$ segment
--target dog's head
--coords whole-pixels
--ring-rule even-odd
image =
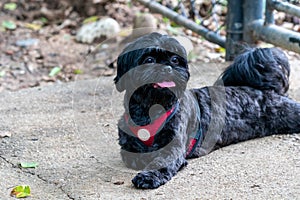
[[[127,45],[123,51],[119,56],[117,62],[117,75],[114,80],[118,91],[121,92],[125,90],[127,92],[132,93],[139,88],[143,88],[143,91],[147,91],[147,92],[155,90],[157,92],[172,92],[179,96],[185,89],[190,75],[188,71],[187,58],[186,52],[184,48],[177,40],[166,35],[162,35],[158,33],[152,33],[142,37]]]

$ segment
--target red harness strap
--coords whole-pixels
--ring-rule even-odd
[[[128,123],[129,119],[129,115],[127,114],[124,115],[125,121],[132,133],[138,138],[147,146],[152,146],[154,139],[155,135],[156,135],[167,120],[173,113],[175,110],[175,105],[172,109],[163,114],[158,118],[149,124],[144,126],[133,126]]]
[[[186,152],[186,157],[190,156],[191,154],[194,150],[195,147],[196,149],[196,145],[198,142],[197,143],[198,139],[194,138],[192,138],[189,143],[188,148]]]
[[[155,135],[160,131],[162,127],[175,113],[177,109],[178,105],[177,106],[175,105],[172,109],[163,114],[159,117],[149,124],[144,126],[132,125],[128,124],[130,118],[129,114],[124,113],[124,118],[126,123],[133,134],[141,141],[147,146],[149,147],[153,145]],[[186,152],[186,158],[188,158],[192,155],[200,141],[201,141],[202,134],[201,123],[199,129],[194,134],[190,134],[190,139]]]

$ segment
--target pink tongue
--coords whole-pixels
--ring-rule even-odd
[[[174,87],[177,85],[172,81],[170,82],[165,82],[157,83],[155,84],[162,88],[167,88]]]

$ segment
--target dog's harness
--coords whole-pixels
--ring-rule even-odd
[[[161,129],[175,114],[178,109],[179,105],[179,103],[178,103],[166,112],[149,124],[144,126],[131,125],[129,122],[129,115],[127,114],[124,115],[125,121],[132,133],[138,138],[147,146],[152,146],[154,139],[155,136]]]
[[[200,143],[202,135],[202,131],[201,126],[200,126],[197,131],[196,134],[192,134],[189,143],[186,153],[186,158],[189,158],[194,152],[198,144]]]
[[[162,128],[175,114],[179,107],[179,103],[178,103],[166,112],[149,124],[144,126],[132,125],[129,122],[129,114],[124,113],[124,118],[127,125],[131,132],[145,145],[149,147],[153,145],[154,140],[155,136]],[[201,126],[199,126],[199,131],[198,129],[196,133],[190,135],[190,139],[188,147],[185,156],[188,157],[194,152],[197,146],[201,140],[202,132]]]

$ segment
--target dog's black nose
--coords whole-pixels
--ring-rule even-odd
[[[173,70],[172,67],[167,65],[168,66],[163,66],[162,69],[163,72],[166,73],[172,73]]]

